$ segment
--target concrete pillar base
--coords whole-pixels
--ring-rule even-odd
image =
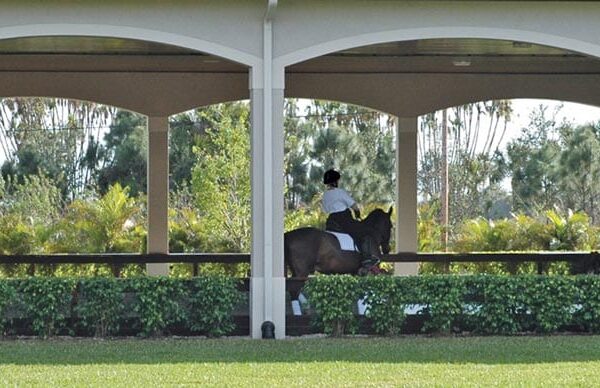
[[[258,339],[262,338],[261,326],[264,321],[269,320],[275,324],[275,338],[280,339],[285,338],[285,309],[286,279],[283,277],[274,277],[270,279],[271,285],[272,314],[271,316],[265,315],[265,277],[252,277],[250,280],[250,293],[251,297],[250,304],[250,334],[253,339]]]

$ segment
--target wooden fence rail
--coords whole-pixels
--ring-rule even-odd
[[[183,253],[161,254],[68,254],[46,255],[0,255],[0,264],[118,264],[172,263],[224,263],[228,264],[243,263],[250,263],[250,254],[244,253]],[[569,262],[585,259],[600,260],[600,253],[596,251],[587,252],[554,251],[552,252],[510,252],[496,253],[492,252],[486,253],[479,252],[473,253],[425,253],[401,252],[383,256],[383,262],[405,263],[416,262],[430,262],[437,263],[460,262]]]

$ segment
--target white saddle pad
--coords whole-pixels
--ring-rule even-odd
[[[358,251],[351,236],[348,234],[330,231],[325,231],[335,236],[338,240],[340,244],[341,248],[341,250],[350,251]]]

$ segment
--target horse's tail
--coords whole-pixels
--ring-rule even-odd
[[[292,277],[294,277],[293,271],[294,272],[289,260],[290,260],[290,247],[288,233],[284,233],[284,277],[288,277],[288,270],[292,273]]]

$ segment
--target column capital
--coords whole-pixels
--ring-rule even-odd
[[[169,123],[168,125],[169,117],[167,116],[147,116],[148,124],[147,123],[148,131],[151,132],[168,132]]]
[[[396,116],[397,128],[397,133],[416,133],[418,129],[418,116],[406,117],[400,117]]]
[[[261,65],[250,68],[249,73],[249,90],[263,90],[265,87],[264,80],[263,67],[261,62]],[[285,89],[285,67],[273,66],[271,74],[271,88],[275,90],[281,90]]]

